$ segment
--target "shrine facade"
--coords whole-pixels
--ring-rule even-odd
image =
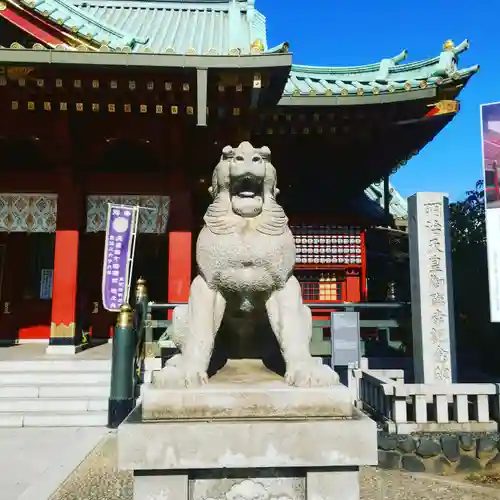
[[[404,224],[405,202],[388,182],[389,175],[420,151],[459,111],[458,95],[479,67],[458,68],[459,55],[469,48],[468,40],[458,45],[448,40],[435,58],[405,64],[406,50],[369,65],[346,67],[313,67],[294,64],[289,42],[268,48],[265,17],[251,1],[146,2],[55,0],[0,1],[0,111],[0,149],[3,159],[0,169],[0,341],[48,341],[53,345],[76,346],[82,331],[89,331],[95,339],[106,340],[111,334],[115,315],[101,309],[101,277],[107,202],[115,202],[151,208],[141,212],[133,279],[143,274],[148,280],[150,298],[176,303],[187,301],[193,270],[193,246],[207,203],[211,172],[224,145],[246,140],[271,147],[281,192],[281,198],[295,234],[298,256],[297,274],[306,300],[325,303],[368,300],[365,233],[374,225]]]

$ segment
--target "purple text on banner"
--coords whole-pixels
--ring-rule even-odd
[[[105,251],[103,267],[103,279],[102,286],[103,304],[104,308],[110,311],[119,311],[121,305],[128,301],[127,291],[128,285],[130,260],[132,251],[132,240],[133,226],[135,219],[135,207],[123,207],[110,204],[109,208],[106,235]]]

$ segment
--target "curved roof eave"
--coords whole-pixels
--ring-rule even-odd
[[[446,41],[440,56],[417,62],[398,65],[395,61],[398,57],[390,59],[384,59],[378,64],[344,68],[336,67],[318,67],[293,65],[284,91],[283,97],[323,96],[344,97],[370,95],[375,95],[425,89],[430,87],[468,80],[479,68],[478,64],[464,69],[458,69],[458,54],[468,49],[470,43],[466,40],[456,47],[451,41]],[[406,52],[401,52],[399,61]]]
[[[284,89],[283,98],[307,98],[312,100],[316,97],[322,98],[337,97],[357,99],[370,98],[383,95],[394,96],[394,100],[401,100],[400,94],[407,94],[407,99],[418,98],[412,92],[418,92],[453,83],[457,84],[464,83],[479,70],[479,65],[456,71],[451,77],[444,79],[437,77],[407,80],[390,80],[383,84],[374,81],[366,82],[337,80],[333,81],[328,81],[324,79],[318,80],[311,78],[305,78],[297,73],[292,69]]]
[[[407,57],[407,50],[392,58],[383,59],[379,62],[367,65],[344,67],[321,67],[298,65],[292,65],[291,75],[298,78],[323,81],[364,84],[372,82],[389,85],[389,82],[412,82],[437,78],[444,79],[459,76],[463,76],[467,70],[471,73],[477,71],[478,67],[474,66],[465,70],[457,70],[458,56],[470,47],[469,40],[465,40],[456,47],[450,39],[445,43],[439,56],[415,62],[398,64]],[[354,87],[359,88],[359,84]]]
[[[387,61],[393,63],[394,65],[399,64],[399,62],[407,58],[408,54],[407,50],[405,49],[395,56],[391,58],[383,59],[381,61],[364,65],[352,66],[334,66],[330,67],[326,66],[320,66],[302,65],[294,64],[293,69],[298,72],[303,72],[304,74],[317,75],[352,74],[369,72],[378,71],[383,61]]]

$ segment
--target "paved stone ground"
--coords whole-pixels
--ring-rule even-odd
[[[495,499],[500,500],[500,489],[471,485],[455,479],[416,475],[411,475],[398,472],[379,471],[371,468],[365,468],[362,475],[362,500],[490,500]],[[116,464],[116,440],[114,436],[109,436],[102,441],[80,466],[69,476],[67,480],[50,500],[132,500],[132,474],[125,472],[118,472]]]
[[[9,429],[0,429],[0,500],[47,500],[59,486],[98,444],[109,431],[105,428],[23,428]],[[77,498],[84,500],[85,496]]]
[[[43,343],[28,343],[9,346],[0,345],[0,361],[31,361],[43,359],[48,360],[58,360],[103,359],[111,359],[112,344],[105,344],[86,349],[76,354],[60,355],[47,355],[45,352],[47,345]]]

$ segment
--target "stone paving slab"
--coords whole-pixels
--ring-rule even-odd
[[[111,359],[112,345],[108,343],[91,347],[76,354],[54,355],[48,355],[45,353],[47,344],[43,343],[28,343],[24,344],[18,344],[10,346],[0,345],[0,361],[21,361],[39,360],[43,359],[48,360],[79,360],[83,359],[87,360],[98,359],[96,360],[105,359],[103,360]]]
[[[443,478],[434,476],[412,475],[397,471],[381,471],[371,468],[365,468],[362,472],[362,500],[500,500],[500,489],[472,485],[453,478]],[[133,500],[132,473],[117,470],[117,448],[115,435],[111,435],[103,440],[79,467],[69,476],[65,482],[50,500]]]
[[[47,500],[58,488],[65,479],[87,456],[109,431],[106,427],[94,428],[76,428],[44,428],[0,429],[0,499],[5,500]],[[86,496],[79,496],[80,500],[84,500]]]

